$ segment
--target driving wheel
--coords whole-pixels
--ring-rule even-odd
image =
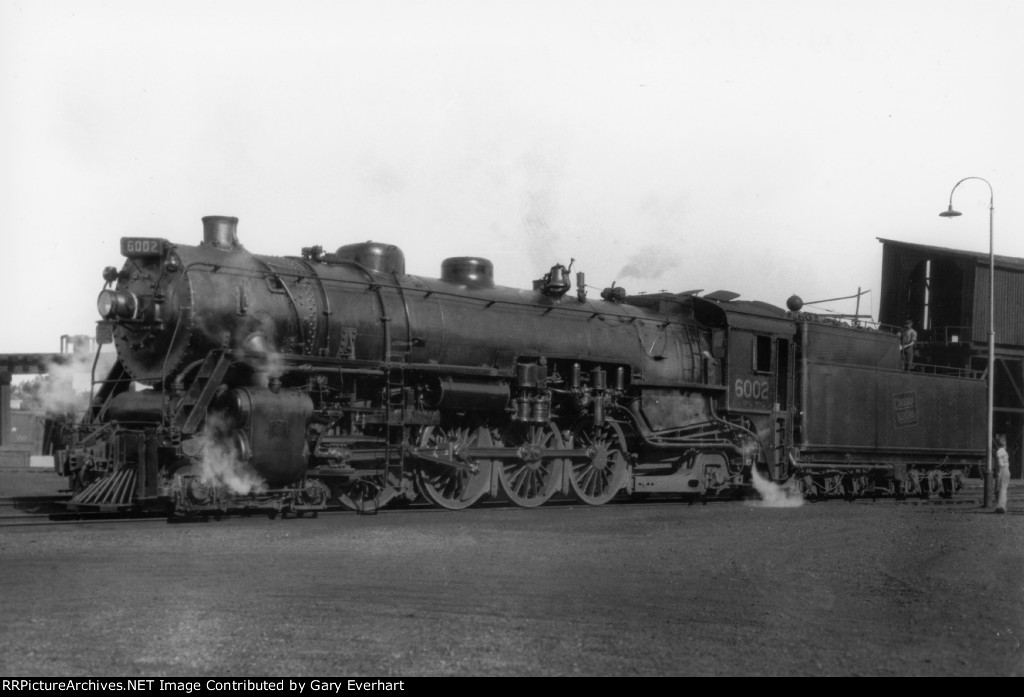
[[[475,447],[491,447],[490,431],[483,427],[457,426],[453,427],[427,426],[420,433],[416,447],[438,456],[452,457],[453,466],[425,460],[416,465],[416,483],[421,494],[435,506],[453,510],[464,509],[478,502],[489,490],[491,474],[491,464],[489,460],[480,460],[470,463],[463,462],[458,456],[460,450]]]
[[[574,448],[579,449],[587,449],[591,452],[586,459],[572,460],[569,471],[569,479],[571,488],[577,498],[583,502],[592,505],[600,505],[608,502],[616,495],[625,483],[628,473],[627,446],[621,427],[616,423],[607,421],[600,426],[595,427],[589,418],[579,422],[573,430]]]
[[[562,449],[563,439],[554,424],[534,425],[513,423],[501,434],[502,446],[515,453],[496,462],[501,489],[507,498],[518,506],[530,508],[542,505],[557,491],[562,477],[563,460],[546,454],[549,449]]]

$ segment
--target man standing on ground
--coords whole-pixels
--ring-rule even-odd
[[[995,454],[998,464],[997,480],[998,496],[995,512],[1001,514],[1006,512],[1007,508],[1008,489],[1010,477],[1008,453],[1006,449],[1006,436],[1001,434],[996,436],[996,441],[997,449]]]

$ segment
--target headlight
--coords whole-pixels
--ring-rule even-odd
[[[130,292],[123,290],[106,290],[101,291],[97,299],[97,310],[103,319],[113,319],[117,318],[130,319],[135,317],[138,305],[136,297]]]
[[[108,290],[102,290],[97,299],[97,309],[100,315],[104,319],[109,319],[113,314],[113,310],[116,303],[114,291]]]

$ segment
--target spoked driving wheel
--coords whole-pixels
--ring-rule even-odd
[[[417,449],[438,459],[451,459],[451,466],[437,461],[421,461],[416,468],[416,483],[421,494],[434,505],[453,510],[464,509],[476,503],[489,491],[491,475],[491,462],[487,460],[467,460],[459,456],[460,451],[474,447],[490,447],[492,441],[489,431],[483,427],[456,426],[452,427],[436,426],[427,426],[421,432],[417,442]]]
[[[502,446],[513,451],[512,455],[497,462],[499,480],[503,493],[515,504],[524,507],[535,507],[547,502],[558,489],[562,478],[563,460],[546,454],[548,450],[563,448],[563,440],[557,428],[552,424],[536,425],[513,423],[501,434]]]
[[[336,487],[338,500],[344,508],[361,513],[374,513],[383,508],[394,499],[398,492],[394,475],[386,475],[382,473],[353,478]]]
[[[569,481],[573,492],[582,502],[592,505],[600,505],[608,502],[616,495],[625,483],[628,474],[627,445],[621,427],[616,423],[607,420],[603,425],[595,427],[589,418],[577,424],[573,431],[574,449],[587,449],[589,454],[586,459],[572,460],[569,471]]]

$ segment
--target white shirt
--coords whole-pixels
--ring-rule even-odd
[[[1000,469],[1009,469],[1009,460],[1007,451],[1004,446],[1000,446],[996,452],[996,454],[998,461],[998,465]]]

